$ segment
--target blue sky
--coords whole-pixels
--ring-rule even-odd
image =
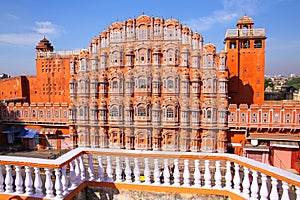
[[[12,75],[35,75],[35,45],[45,36],[49,39],[56,51],[69,50],[87,48],[91,39],[96,36],[118,19],[120,21],[138,16],[144,13],[149,16],[169,18],[173,17],[199,33],[204,37],[204,43],[210,42],[216,45],[219,53],[224,47],[223,40],[227,29],[236,27],[237,20],[245,14],[253,18],[255,23],[253,27],[266,29],[267,40],[266,45],[266,63],[265,74],[274,75],[278,74],[287,75],[291,73],[300,74],[300,58],[299,54],[300,44],[300,0],[219,0],[209,1],[191,0],[187,1],[177,0],[128,0],[101,1],[57,0],[46,1],[26,0],[0,0],[0,73],[6,73]]]

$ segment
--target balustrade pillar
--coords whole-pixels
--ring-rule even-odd
[[[1,193],[4,192],[4,183],[3,185],[4,179],[2,169],[2,165],[0,165],[0,191]]]
[[[35,192],[35,196],[40,197],[44,196],[43,195],[42,190],[42,180],[40,174],[40,168],[36,167],[34,167],[34,172],[35,176],[34,183]]]
[[[200,161],[198,160],[194,160],[195,169],[194,174],[194,187],[201,187],[201,175],[199,167],[200,163]]]
[[[140,173],[139,162],[138,158],[134,158],[134,167],[135,165],[134,169],[135,183],[138,184],[141,182],[140,179]]]
[[[67,177],[66,172],[66,166],[63,166],[61,170],[62,174],[61,179],[63,190],[63,195],[66,195],[68,192],[68,186],[69,186]]]
[[[174,159],[174,170],[173,174],[174,180],[174,186],[180,186],[180,175],[179,166],[178,168],[179,163],[178,159]]]
[[[282,182],[282,187],[283,191],[281,199],[284,200],[289,200],[290,199],[289,196],[288,192],[289,188],[289,187],[288,183],[287,183],[283,181]]]
[[[95,179],[94,169],[93,162],[93,158],[91,154],[88,154],[88,169],[89,177],[89,181],[94,181]]]
[[[131,172],[130,162],[128,157],[125,157],[125,171],[126,179],[126,183],[132,183],[131,175],[132,171]]]
[[[263,200],[268,200],[268,193],[269,193],[267,185],[267,176],[265,174],[261,173],[261,182],[262,182],[260,190],[260,199]]]
[[[117,156],[116,159],[116,171],[115,169],[116,178],[115,182],[122,182],[122,170],[120,164],[120,157]]]
[[[168,159],[164,159],[164,169],[163,173],[164,179],[164,185],[170,185],[170,174],[168,164]]]
[[[46,177],[45,184],[46,194],[46,198],[52,198],[54,197],[53,190],[53,185],[51,177],[51,169],[47,168],[45,168],[45,173]]]
[[[5,184],[5,193],[12,193],[13,191],[13,182],[12,173],[12,169],[11,165],[5,165],[6,169]]]
[[[205,167],[204,178],[205,182],[204,187],[210,188],[211,186],[211,174],[210,169],[209,165],[210,167],[210,162],[209,160],[205,160],[204,163],[205,163]]]
[[[151,179],[150,178],[151,174],[149,166],[149,159],[148,158],[144,158],[145,167],[144,171],[145,181],[146,184],[151,184]]]
[[[98,171],[97,169],[98,173],[98,181],[102,182],[103,180],[104,182],[104,169],[102,163],[102,157],[100,156],[98,156]]]
[[[73,161],[75,162],[75,173],[76,177],[75,175],[76,179],[76,185],[79,185],[80,183],[80,175],[81,173],[79,163],[79,158],[77,158]]]
[[[249,174],[249,169],[246,167],[244,167],[244,178],[242,183],[243,191],[243,195],[247,200],[250,196],[250,193],[249,195],[250,191],[249,189],[250,185]]]
[[[32,178],[31,167],[27,166],[25,166],[25,192],[26,190],[25,194],[28,195],[32,195],[33,193],[33,182]]]
[[[153,173],[154,177],[154,185],[158,185],[162,184],[160,182],[160,171],[158,163],[158,159],[154,159],[154,175]]]
[[[241,183],[239,170],[240,168],[239,164],[235,163],[234,164],[234,169],[235,169],[233,181],[234,186],[234,190],[236,193],[240,193],[240,183]]]
[[[72,160],[69,164],[70,168],[70,172],[69,173],[70,179],[71,189],[75,189],[77,185],[76,173],[74,168],[77,168],[73,165],[77,165],[73,163],[75,163],[75,159],[73,162]]]
[[[184,181],[183,186],[188,187],[190,186],[190,178],[189,165],[189,161],[190,160],[186,159],[184,161],[184,171],[183,175]]]
[[[111,157],[109,156],[107,156],[107,167],[106,169],[107,177],[106,181],[108,182],[112,182],[114,181],[113,178],[113,172],[112,168]]]
[[[226,170],[225,179],[226,183],[225,187],[227,190],[231,190],[232,188],[232,182],[231,184],[232,179],[231,168],[231,163],[230,161],[226,161]]]
[[[81,171],[80,175],[80,179],[81,181],[85,181],[86,179],[86,175],[85,166],[83,160],[83,159],[84,158],[82,154],[80,157],[79,155],[79,161],[80,173]]]
[[[15,180],[16,192],[18,194],[22,194],[24,193],[23,188],[23,179],[21,173],[21,166],[15,166],[15,170],[16,174]]]
[[[222,176],[220,168],[220,161],[215,161],[216,170],[215,174],[214,178],[215,176],[215,188],[220,189],[222,188],[222,182],[221,184]]]
[[[63,186],[61,180],[61,172],[59,168],[58,168],[56,169],[55,170],[55,189],[56,197],[58,198],[62,198],[63,196]]]
[[[255,200],[258,199],[258,193],[259,191],[258,182],[257,178],[258,180],[258,173],[254,170],[252,170],[252,174],[253,180],[250,188],[251,194],[251,200]]]
[[[271,184],[272,186],[270,195],[270,199],[275,200],[279,200],[278,191],[278,187],[277,189],[278,182],[276,178],[271,177]]]

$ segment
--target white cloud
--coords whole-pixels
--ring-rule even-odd
[[[21,18],[15,15],[10,13],[6,13],[5,16],[9,19],[18,20]]]
[[[221,10],[217,10],[213,12],[210,16],[202,16],[198,18],[192,19],[187,20],[185,23],[193,29],[197,31],[202,31],[207,30],[213,27],[214,25],[219,24],[225,24],[230,23],[233,21],[235,21],[238,16],[242,16],[245,14],[249,15],[253,15],[257,10],[257,0],[222,0],[222,3],[223,7]]]
[[[33,46],[37,44],[42,38],[44,36],[56,37],[60,34],[62,29],[58,26],[49,21],[37,21],[39,22],[35,22],[35,26],[30,28],[31,32],[17,33],[4,33],[0,34],[0,43],[10,44],[22,46]]]

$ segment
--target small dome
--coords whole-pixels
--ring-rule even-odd
[[[189,29],[187,26],[184,26],[182,30],[183,33],[186,33],[184,32],[189,33],[190,30]]]
[[[156,16],[154,23],[155,24],[160,24],[161,23],[161,19],[157,17]]]
[[[254,23],[253,19],[245,15],[243,17],[238,20],[238,24],[254,24]]]

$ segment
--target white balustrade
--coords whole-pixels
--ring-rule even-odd
[[[258,199],[259,196],[258,195],[259,190],[258,181],[258,173],[254,170],[252,170],[252,174],[253,180],[250,188],[251,192],[251,200],[255,200]]]
[[[61,180],[61,171],[58,167],[56,170],[55,168],[55,189],[56,197],[58,198],[62,198],[63,196],[63,186]]]
[[[24,193],[23,188],[23,179],[21,173],[21,166],[15,166],[16,178],[15,178],[16,194],[22,194]]]
[[[98,181],[104,181],[104,169],[102,163],[102,157],[100,156],[98,156],[98,171],[97,169],[98,173]]]
[[[236,193],[240,193],[240,184],[241,180],[240,179],[240,175],[239,168],[240,168],[238,164],[236,163],[234,163],[234,167],[235,171],[233,180],[234,190]]]
[[[178,168],[179,163],[178,159],[174,159],[174,170],[173,174],[174,180],[174,184],[172,185],[176,186],[180,186],[180,175],[179,166]]]
[[[12,193],[13,191],[13,183],[12,170],[12,166],[10,165],[5,165],[6,170],[5,183],[5,193]]]
[[[37,197],[41,197],[43,196],[42,189],[42,183],[43,185],[42,180],[40,174],[40,168],[38,167],[34,167],[34,171],[35,177],[34,181],[35,195]]]
[[[209,188],[211,187],[211,174],[209,164],[210,166],[210,162],[209,160],[205,160],[204,162],[205,166],[204,179],[204,187]]]
[[[122,182],[122,170],[120,164],[120,157],[117,156],[116,159],[116,168],[115,172],[116,176],[116,181],[114,182],[118,182],[116,183],[121,182]]]
[[[93,162],[93,158],[91,154],[89,154],[88,157],[88,169],[89,177],[89,181],[93,181],[95,180],[94,167]]]
[[[133,183],[139,184],[141,182],[140,179],[140,173],[139,162],[138,158],[134,158],[134,172],[135,182]]]
[[[267,176],[265,174],[261,173],[261,180],[262,184],[261,182],[260,195],[260,199],[263,200],[268,200],[268,193],[267,180]]]
[[[215,163],[216,169],[215,174],[214,178],[215,176],[215,188],[220,189],[222,188],[221,182],[222,178],[221,170],[220,169],[220,165],[221,167],[220,161],[216,161]]]
[[[47,168],[45,168],[45,173],[46,177],[45,181],[46,197],[49,198],[53,198],[54,196],[53,189],[53,185],[51,177],[51,169]]]
[[[164,179],[164,185],[168,185],[166,186],[170,185],[170,175],[168,163],[168,159],[164,159],[164,169],[163,173]]]
[[[113,171],[112,167],[111,158],[110,156],[107,156],[107,167],[106,169],[107,177],[106,181],[109,182],[113,182]]]
[[[158,159],[154,159],[154,173],[153,171],[154,179],[154,183],[155,185],[159,185],[161,184],[160,181],[160,171],[158,161]]]
[[[189,160],[185,159],[184,162],[184,171],[183,175],[184,181],[183,186],[188,187],[190,186],[190,179],[189,164]]]
[[[201,188],[204,182],[203,188],[219,191],[226,190],[234,193],[246,199],[260,199],[264,200],[269,199],[275,200],[284,199],[284,200],[295,199],[300,200],[300,192],[299,185],[295,184],[299,182],[299,178],[292,174],[251,160],[234,155],[222,154],[217,159],[213,159],[214,154],[210,154],[209,159],[202,159],[201,155],[196,158],[192,152],[187,153],[179,156],[169,163],[165,152],[159,157],[160,152],[156,152],[151,158],[151,152],[145,152],[144,161],[141,165],[139,157],[130,156],[130,152],[126,154],[118,153],[106,154],[105,170],[104,169],[101,156],[96,155],[98,159],[97,163],[93,163],[93,154],[86,154],[78,153],[74,155],[66,157],[58,161],[49,160],[45,161],[41,159],[35,164],[30,164],[30,160],[21,161],[21,163],[29,163],[28,166],[20,166],[17,161],[12,161],[14,165],[6,164],[10,162],[5,159],[5,170],[0,170],[0,193],[15,195],[24,195],[29,197],[33,197],[51,199],[62,199],[79,186],[83,181],[104,182],[120,182],[124,184],[141,184],[141,175],[144,175],[145,179],[144,184],[156,186],[162,185],[165,187],[190,187],[192,181],[194,189]],[[48,167],[44,168],[38,167],[39,161],[43,165]],[[173,155],[177,155],[176,152],[167,152]],[[204,164],[204,168],[200,166],[200,162]],[[25,175],[21,172],[25,168]],[[234,160],[239,160],[239,163],[235,163]],[[45,179],[42,177],[45,170]],[[277,174],[276,178],[271,174]],[[85,155],[88,159],[83,159]],[[244,167],[243,163],[248,163]],[[96,168],[98,173],[94,173]],[[0,157],[0,163],[3,158]],[[97,179],[94,176],[98,174]],[[32,176],[34,173],[34,181]]]
[[[2,165],[0,165],[0,193],[3,193],[4,191],[4,183],[3,185],[4,179],[2,169]]]
[[[244,167],[244,178],[242,183],[243,191],[243,195],[247,200],[250,196],[250,189],[249,191],[250,186],[249,173],[249,169],[246,167]]]

